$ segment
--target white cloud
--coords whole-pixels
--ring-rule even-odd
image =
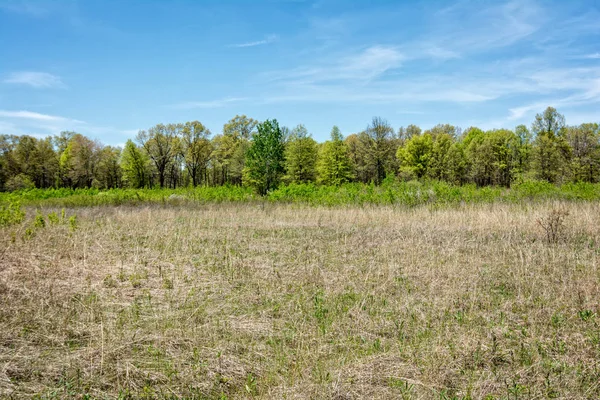
[[[583,58],[590,59],[600,59],[600,52],[595,52],[597,53],[594,53],[583,56]]]
[[[28,85],[35,88],[41,88],[64,87],[64,85],[60,78],[56,76],[49,73],[42,72],[24,71],[11,73],[4,81],[6,83],[15,84],[19,84]]]
[[[16,111],[0,110],[0,117],[16,119],[22,119],[34,121],[53,122],[65,122],[77,124],[85,124],[85,122],[73,119],[65,118],[65,117],[43,114],[35,112],[20,110],[22,111]]]
[[[262,79],[268,82],[281,82],[285,84],[301,86],[322,83],[348,81],[352,83],[371,81],[381,76],[388,71],[399,68],[405,57],[394,47],[378,45],[373,45],[359,52],[348,53],[341,55],[335,59],[287,70],[273,71],[263,74]]]
[[[242,43],[230,45],[229,47],[243,48],[248,47],[253,47],[272,43],[278,39],[278,35],[268,35],[266,38],[261,40]]]

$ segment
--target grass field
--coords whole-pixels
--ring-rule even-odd
[[[590,399],[600,398],[600,202],[540,201],[533,203],[458,203],[451,207],[346,206],[342,208],[270,203],[241,203],[78,207],[61,210],[49,202],[37,213],[29,207],[25,221],[0,228],[0,398],[58,398],[355,399],[359,398],[506,399],[547,398]]]

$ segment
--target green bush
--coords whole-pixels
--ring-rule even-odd
[[[538,201],[553,199],[561,200],[590,201],[600,199],[600,184],[580,183],[571,183],[560,186],[541,181],[525,180],[515,184],[510,188],[489,186],[479,187],[473,184],[458,186],[441,181],[423,180],[400,181],[392,177],[385,179],[381,185],[354,183],[348,183],[337,186],[328,186],[311,183],[294,183],[282,186],[270,192],[263,198],[255,194],[251,188],[240,186],[203,187],[171,189],[112,189],[108,190],[88,189],[29,189],[8,193],[0,193],[0,204],[6,204],[16,200],[27,206],[40,207],[73,207],[133,205],[142,204],[158,204],[166,206],[195,203],[249,202],[264,199],[271,202],[298,203],[323,206],[368,205],[388,205],[412,207],[425,204],[440,206],[465,203],[476,203]]]
[[[12,201],[6,206],[0,206],[0,226],[8,226],[21,223],[25,217],[25,212],[21,210],[21,205],[19,201]]]

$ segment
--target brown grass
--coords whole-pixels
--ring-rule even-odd
[[[67,210],[67,217],[77,213],[77,228],[73,233],[67,223],[38,228],[29,239],[24,238],[26,226],[0,229],[0,398],[180,398],[320,398],[339,399],[372,398],[600,398],[600,274],[597,262],[600,251],[600,203],[563,203],[532,206],[498,205],[465,206],[448,210],[373,208],[326,209],[285,206],[216,205],[195,208],[125,207]],[[568,210],[559,243],[549,243],[538,222],[557,208]]]

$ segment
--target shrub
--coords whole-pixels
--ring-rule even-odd
[[[25,212],[21,210],[20,202],[16,201],[12,201],[6,206],[0,206],[0,226],[7,226],[21,223],[25,217]]]
[[[537,220],[538,225],[542,228],[545,234],[545,239],[547,243],[551,244],[555,244],[559,242],[564,236],[566,227],[565,220],[569,213],[567,209],[561,208],[559,209],[552,209],[548,215]]]
[[[35,188],[35,185],[31,179],[27,175],[23,174],[19,174],[15,176],[8,179],[4,187],[9,191],[14,191]]]

